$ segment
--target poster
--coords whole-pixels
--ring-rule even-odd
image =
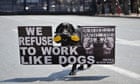
[[[19,45],[20,59],[20,63],[24,65],[44,65],[59,64],[63,65],[64,64],[114,64],[115,62],[115,26],[77,26],[80,28],[76,29],[77,33],[77,34],[65,36],[67,35],[62,33],[61,34],[53,36],[52,27],[50,26],[20,26],[18,27],[19,41]],[[58,38],[62,38],[61,45],[59,46],[54,45],[54,39],[58,40]],[[77,38],[78,38],[78,40],[74,39]]]
[[[114,64],[115,62],[115,26],[79,26],[79,30],[81,37],[81,42],[84,48],[87,55],[93,55],[95,59],[95,64]]]

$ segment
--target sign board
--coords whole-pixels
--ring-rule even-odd
[[[79,33],[77,32],[80,38],[80,43],[79,41],[78,45],[66,46],[55,46],[53,42],[54,37],[53,36],[52,27],[50,26],[19,26],[18,29],[19,43],[20,59],[20,63],[24,65],[41,65],[60,64],[76,64],[74,63],[81,64],[114,64],[115,62],[115,53],[114,55],[115,47],[115,27],[113,26],[79,26],[78,30],[76,30],[81,32]]]
[[[95,59],[93,60],[95,60],[95,64],[114,64],[115,62],[115,26],[79,26],[79,30],[81,37],[81,42],[83,46],[85,49],[86,54],[91,55],[93,55]]]

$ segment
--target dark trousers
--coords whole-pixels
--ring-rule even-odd
[[[72,67],[71,72],[75,72],[77,65],[78,64],[73,64]]]

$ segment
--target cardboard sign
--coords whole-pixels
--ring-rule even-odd
[[[84,48],[85,48],[86,54],[91,55],[93,55],[95,59],[95,64],[114,64],[115,62],[115,26],[79,26],[79,30],[81,37],[81,42]]]
[[[115,47],[115,27],[113,26],[79,26],[79,28],[77,31],[81,32],[76,34],[79,36],[80,40],[76,45],[71,45],[65,46],[61,45],[59,46],[55,46],[53,43],[54,39],[53,35],[52,28],[51,26],[20,26],[18,27],[19,41],[20,61],[21,64],[28,65],[41,65],[60,64],[76,64],[74,63],[81,64],[114,64],[115,62],[115,53],[114,55]],[[70,36],[66,38],[70,39],[74,39],[75,41],[75,36],[73,35]],[[59,37],[63,39],[63,36],[61,36]]]
[[[50,64],[51,62],[51,57],[49,56],[45,56],[45,51],[44,46],[51,47],[52,47],[52,30],[50,26],[20,26],[19,28],[18,26],[19,42],[20,56],[20,60],[21,64],[46,64],[44,63]]]

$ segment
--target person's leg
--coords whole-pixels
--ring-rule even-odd
[[[78,70],[82,70],[90,68],[92,65],[93,64],[81,64],[78,68]],[[84,66],[85,66],[87,65],[87,67],[85,69]]]
[[[77,64],[73,64],[72,67],[72,69],[70,73],[68,74],[71,75],[75,75],[76,73],[76,68]]]
[[[84,64],[81,64],[78,68],[78,70],[84,70]]]
[[[69,65],[69,63],[65,63],[67,64],[61,64],[63,68],[64,67],[65,67]]]

